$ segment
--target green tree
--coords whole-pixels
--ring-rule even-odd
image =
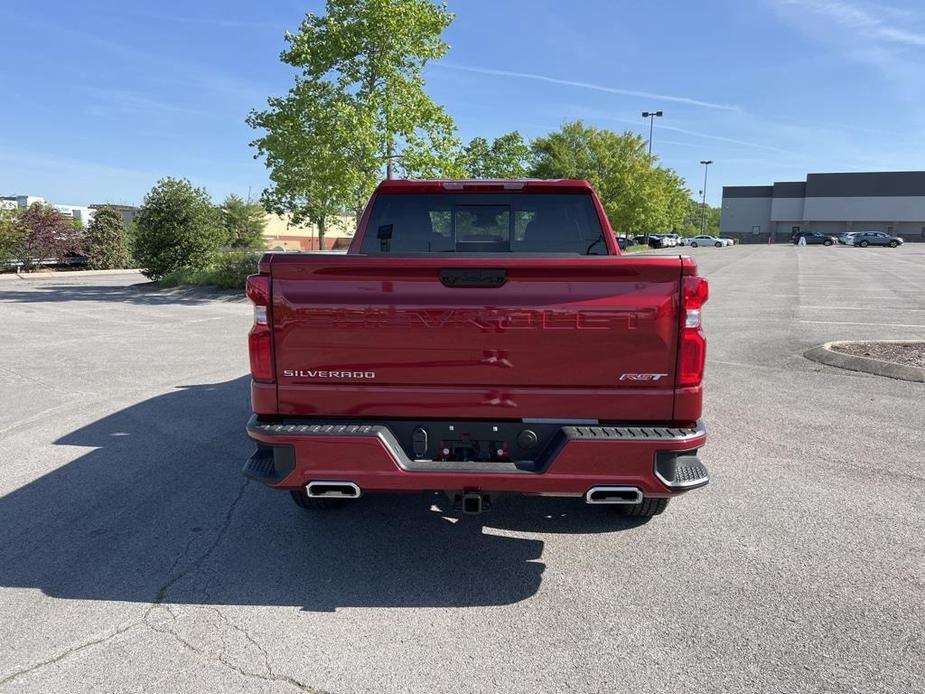
[[[701,233],[701,214],[703,213],[704,228],[703,233],[719,237],[720,219],[721,208],[713,207],[707,204],[704,209],[700,201],[689,198],[685,210],[684,217],[681,224],[681,233],[686,236],[694,236]]]
[[[82,242],[81,235],[70,220],[50,206],[34,203],[26,209],[16,210],[8,220],[0,223],[0,227],[5,229],[2,233],[5,239],[0,244],[6,247],[6,253],[26,271],[31,271],[50,261],[62,260],[69,255],[82,252]]]
[[[615,231],[626,233],[641,233],[647,225],[647,202],[644,181],[651,166],[643,138],[628,132],[621,135],[611,131],[588,126],[580,121],[564,123],[560,130],[536,139],[533,144],[535,162],[533,174],[543,178],[570,178],[587,179],[596,189]]]
[[[266,226],[266,215],[263,207],[259,204],[247,201],[234,194],[229,194],[220,207],[222,222],[226,231],[226,243],[234,249],[259,249],[264,248],[265,244],[263,233]]]
[[[683,224],[688,208],[690,193],[684,181],[676,172],[671,169],[660,167],[653,167],[646,178],[647,196],[648,230],[667,232],[679,232]]]
[[[543,178],[575,178],[588,180],[597,191],[615,231],[627,234],[647,233],[651,231],[672,229],[682,223],[689,193],[678,175],[670,169],[655,166],[655,158],[647,154],[647,143],[642,137],[630,132],[620,134],[576,121],[566,123],[557,131],[536,139],[533,143],[534,164],[531,175]]]
[[[251,112],[246,122],[265,133],[252,142],[258,157],[265,157],[272,185],[261,196],[266,209],[290,213],[296,223],[306,219],[318,225],[321,241],[330,218],[347,209],[358,212],[385,169],[388,177],[394,169],[408,176],[448,176],[461,174],[454,123],[447,113],[424,93],[423,70],[428,61],[442,57],[449,47],[440,37],[454,17],[444,5],[436,5],[430,0],[327,0],[325,15],[307,14],[297,34],[287,34],[288,48],[280,55],[283,62],[300,70],[286,97],[268,99],[268,110]]]
[[[16,208],[10,209],[0,207],[0,263],[5,263],[18,259],[18,250],[23,244],[28,231],[22,222],[20,210]]]
[[[473,138],[465,147],[462,154],[465,171],[464,175],[473,178],[498,179],[521,178],[527,175],[530,167],[531,149],[517,130],[496,138],[490,145],[484,137]]]
[[[199,270],[206,268],[225,238],[225,233],[218,213],[204,188],[195,188],[187,179],[166,178],[159,181],[146,196],[135,220],[136,228],[135,248],[136,258],[146,276],[156,280],[172,271],[185,268]]]
[[[125,268],[130,266],[130,261],[125,229],[121,214],[112,208],[104,206],[97,209],[93,218],[84,235],[85,243],[85,250],[89,258],[89,268],[94,269],[110,269]]]

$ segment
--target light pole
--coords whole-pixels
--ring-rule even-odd
[[[650,129],[648,145],[648,153],[651,157],[652,151],[652,143],[653,133],[654,117],[663,117],[663,112],[661,110],[653,112],[643,111],[641,115],[644,118],[649,118],[650,122]]]
[[[705,211],[705,201],[707,181],[708,166],[714,162],[711,160],[701,160],[700,164],[704,165],[704,180],[702,194],[702,204],[701,215],[700,234],[704,235]]]
[[[387,154],[384,158],[386,162],[386,179],[391,180],[393,176],[393,162],[395,159],[399,159],[404,156],[400,154]]]

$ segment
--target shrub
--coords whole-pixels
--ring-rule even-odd
[[[260,254],[252,251],[231,251],[217,255],[212,266],[206,269],[199,269],[181,268],[168,273],[161,278],[159,283],[163,287],[173,287],[183,285],[190,285],[199,286],[212,285],[224,289],[244,289],[247,276],[256,272]]]
[[[0,263],[4,264],[17,258],[18,249],[23,242],[27,231],[21,220],[21,215],[18,209],[10,209],[0,208]]]
[[[265,247],[265,242],[263,234],[266,224],[266,215],[261,205],[244,200],[232,193],[225,200],[220,209],[221,218],[226,231],[226,242],[231,248],[240,249],[261,249]]]
[[[213,283],[220,288],[227,289],[244,288],[247,276],[257,272],[257,263],[261,254],[251,251],[232,251],[219,255],[213,269]]]
[[[181,269],[202,270],[208,268],[213,257],[226,236],[218,214],[204,188],[194,188],[187,179],[165,178],[159,181],[146,196],[143,204],[136,218],[135,256],[147,277],[158,280],[171,272]]]
[[[125,229],[121,215],[111,207],[101,207],[96,210],[94,217],[85,234],[85,246],[91,269],[116,269],[130,267],[130,262]]]
[[[53,208],[35,202],[28,209],[17,211],[0,225],[7,231],[3,231],[5,251],[8,257],[19,262],[24,270],[29,271],[33,270],[47,261],[64,258],[69,254],[80,253],[82,249],[80,234],[70,221]]]

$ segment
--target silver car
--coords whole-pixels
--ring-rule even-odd
[[[901,237],[894,236],[878,231],[867,231],[854,234],[852,238],[852,245],[861,247],[874,246],[887,246],[894,249],[905,242]]]
[[[707,235],[698,235],[690,239],[688,245],[692,247],[707,246],[723,247],[733,245],[733,241],[730,239],[725,239],[714,237]]]

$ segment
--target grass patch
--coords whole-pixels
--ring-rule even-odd
[[[169,273],[162,278],[159,283],[161,287],[194,286],[213,286],[223,289],[244,289],[247,275],[257,272],[257,264],[260,254],[250,251],[232,251],[218,255],[209,268],[202,269],[184,268]]]

